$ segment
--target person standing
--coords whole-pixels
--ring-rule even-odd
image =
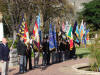
[[[50,55],[49,48],[49,44],[46,37],[45,39],[44,37],[42,45],[42,55],[43,53],[42,65],[45,66],[50,64]]]
[[[18,42],[17,47],[19,58],[19,73],[23,73],[27,71],[26,66],[26,53],[27,47],[24,42],[24,38],[22,37],[20,37],[20,40]]]
[[[3,37],[2,42],[0,45],[0,60],[2,61],[0,61],[2,64],[2,71],[1,75],[8,75],[8,67],[9,59],[9,55],[10,49],[8,47],[6,38],[4,38]]]
[[[47,39],[43,38],[42,47],[42,57],[43,55],[42,64],[44,66],[46,66],[47,62],[46,59],[47,61],[47,55],[46,46],[47,42],[46,44],[46,40]]]
[[[28,60],[29,62],[29,70],[33,69],[32,68],[32,63],[31,56],[32,52],[30,43],[28,41],[27,46],[27,57],[26,55],[27,60],[27,64],[28,64]],[[27,65],[26,64],[26,66],[27,69]]]
[[[39,66],[39,59],[40,53],[38,49],[34,43],[33,41],[33,46],[34,58],[34,68],[38,68]]]

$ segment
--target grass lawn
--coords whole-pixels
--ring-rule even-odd
[[[76,55],[80,58],[81,58],[89,56],[90,52],[91,51],[87,48],[76,48]]]

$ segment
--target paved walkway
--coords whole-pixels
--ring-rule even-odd
[[[22,75],[81,75],[79,74],[74,70],[70,67],[73,65],[83,63],[87,63],[88,62],[88,58],[81,58],[83,59],[69,60],[68,60],[64,62],[51,65],[47,67],[41,67],[37,69],[34,69],[23,74],[21,74]],[[16,75],[20,75],[20,74],[18,74],[18,67],[16,67],[9,70],[9,75]],[[1,73],[1,69],[0,71]],[[84,73],[84,75],[85,75],[85,74]]]

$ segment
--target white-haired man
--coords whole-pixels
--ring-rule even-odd
[[[5,37],[4,39],[3,37],[2,42],[0,45],[0,61],[2,64],[2,71],[1,75],[8,75],[8,65],[9,61],[8,63],[9,59],[9,54],[10,50],[7,45],[7,41]]]

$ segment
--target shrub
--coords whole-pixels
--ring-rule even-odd
[[[91,56],[91,64],[90,62],[91,66],[91,70],[93,71],[97,71],[98,73],[100,66],[100,44],[99,39],[96,39],[94,44],[93,42],[92,45],[90,47],[91,53],[90,58]]]

